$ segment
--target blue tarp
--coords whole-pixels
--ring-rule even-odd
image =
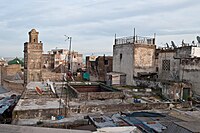
[[[16,103],[17,99],[17,98],[18,97],[14,98],[12,96],[10,97],[6,97],[0,100],[0,114],[3,114],[9,107],[14,105]]]

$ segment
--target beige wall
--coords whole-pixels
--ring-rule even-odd
[[[61,81],[62,79],[62,73],[58,73],[46,71],[43,71],[42,74],[42,79],[45,81],[48,79],[52,81]]]
[[[3,66],[2,69],[2,75],[3,77],[1,78],[5,78],[7,76],[11,76],[16,74],[16,73],[21,71],[21,65],[17,64],[12,64],[14,65]]]
[[[154,66],[154,60],[156,60],[152,57],[154,57],[155,49],[143,47],[136,47],[135,50],[134,58],[135,62],[133,63],[135,63],[135,67],[150,67]]]
[[[16,92],[20,94],[23,92],[24,88],[23,84],[23,80],[17,81],[17,82],[4,79],[3,82],[3,87],[11,91]]]

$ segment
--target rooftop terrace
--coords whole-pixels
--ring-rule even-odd
[[[128,36],[130,37],[116,38],[115,41],[115,45],[124,44],[149,44],[154,45],[155,43],[155,38],[151,38],[138,36]]]

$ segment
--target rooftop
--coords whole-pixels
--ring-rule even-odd
[[[155,45],[155,38],[151,38],[138,36],[129,36],[131,37],[127,37],[119,38],[115,39],[115,45],[122,44],[144,44]]]
[[[15,133],[13,132],[18,133],[91,133],[90,131],[76,130],[64,129],[48,128],[34,127],[26,126],[22,126],[10,125],[2,124],[0,125],[1,133]]]
[[[44,98],[46,99],[42,98],[44,99],[20,99],[18,103],[17,104],[17,105],[14,110],[15,111],[31,110],[47,109],[59,109],[59,100],[60,102],[59,98]]]

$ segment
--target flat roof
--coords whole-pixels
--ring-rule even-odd
[[[64,129],[50,128],[37,127],[25,126],[10,125],[4,124],[0,124],[1,133],[91,133],[91,131],[79,130]]]
[[[175,122],[176,124],[192,132],[198,133],[199,131],[200,133],[200,125],[199,127],[200,123],[199,121],[190,121],[188,122]]]
[[[14,111],[32,110],[37,109],[37,110],[40,109],[58,109],[59,107],[60,99],[58,98],[40,98],[42,99],[38,98],[40,99],[20,99],[17,104],[15,108],[14,107]]]

